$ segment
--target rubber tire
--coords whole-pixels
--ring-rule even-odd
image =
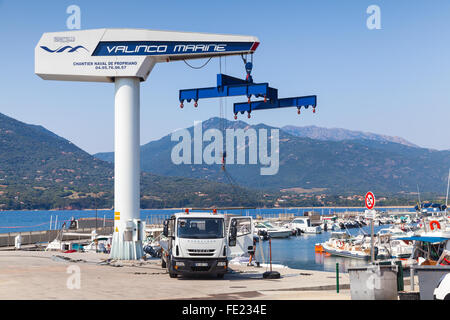
[[[263,278],[266,279],[280,279],[280,273],[276,271],[266,271],[265,273],[264,271]]]
[[[223,273],[218,273],[217,276],[217,278],[222,279],[223,279],[225,274]]]
[[[169,261],[167,261],[166,264],[167,271],[169,274],[170,278],[177,278],[178,275],[176,273],[172,273],[170,270],[170,266],[171,262]],[[167,259],[169,260],[169,256]]]

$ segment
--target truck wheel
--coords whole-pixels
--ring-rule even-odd
[[[162,256],[161,259],[161,266],[162,268],[166,268],[167,266],[166,262]]]
[[[170,278],[177,278],[178,275],[174,273],[170,273],[169,271],[169,274]]]

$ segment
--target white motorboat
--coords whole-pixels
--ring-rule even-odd
[[[396,235],[387,233],[388,234],[378,234],[376,243],[377,253],[377,259],[388,259],[397,258],[401,259],[408,258],[412,254],[413,250],[413,246],[411,242],[399,239],[402,236],[399,234]],[[403,232],[404,237],[409,236],[406,232]]]
[[[269,222],[265,221],[266,222],[257,222],[255,225],[255,232],[257,235],[261,235],[261,231],[265,232],[272,238],[286,238],[292,235],[292,230],[287,228],[281,227],[277,227],[273,225]]]
[[[304,233],[311,234],[319,234],[323,231],[322,230],[320,226],[311,226],[311,222],[309,217],[296,217],[289,223],[285,226],[292,230],[299,230]]]
[[[359,259],[368,260],[370,257],[370,249],[365,246],[364,238],[353,238],[345,232],[332,232],[330,239],[320,245],[323,251],[331,255]]]
[[[326,231],[336,231],[340,230],[340,227],[338,223],[336,223],[337,219],[337,216],[332,216],[334,217],[321,217],[322,224],[320,226],[321,230]]]

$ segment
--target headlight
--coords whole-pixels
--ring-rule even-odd
[[[176,266],[185,266],[184,262],[177,261],[176,264]]]
[[[226,262],[225,261],[221,261],[217,263],[217,266],[226,266]]]

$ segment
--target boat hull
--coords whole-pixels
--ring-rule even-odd
[[[292,235],[292,231],[291,230],[283,231],[270,231],[269,229],[268,234],[271,238],[286,238],[291,236]]]
[[[340,250],[333,249],[329,247],[323,246],[323,250],[327,253],[331,255],[342,257],[357,259],[362,260],[368,260],[370,259],[370,255],[362,255],[353,253],[348,251]]]

